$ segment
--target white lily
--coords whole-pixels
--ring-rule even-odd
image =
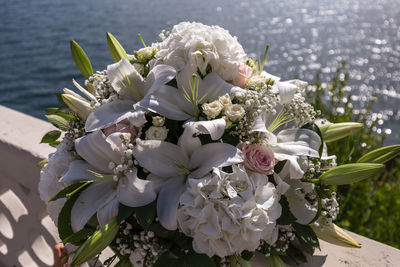
[[[120,95],[120,99],[109,102],[94,110],[87,119],[85,126],[85,131],[90,132],[105,128],[113,124],[126,119],[130,121],[131,125],[138,127],[142,126],[145,122],[145,112],[139,108],[135,108],[134,105],[148,95],[156,91],[162,86],[172,80],[175,76],[176,72],[173,67],[165,65],[157,65],[150,71],[146,78],[143,78],[136,70],[126,59],[122,59],[122,60],[107,67],[107,74],[113,88]]]
[[[272,92],[277,93],[279,94],[280,98],[280,104],[282,105],[290,102],[293,98],[296,93],[305,89],[308,84],[305,82],[297,79],[293,80],[284,81],[280,81],[280,77],[275,76],[264,71],[260,74],[267,79],[270,79],[274,81],[274,83],[272,87]]]
[[[312,205],[305,199],[304,194],[311,193],[314,189],[314,184],[301,182],[299,179],[292,179],[290,172],[290,166],[288,161],[284,167],[279,174],[274,173],[274,179],[277,185],[278,194],[285,195],[288,201],[290,210],[296,218],[296,222],[303,224],[309,224],[315,217],[318,211],[317,207]]]
[[[284,124],[289,122],[282,112],[283,108],[273,120],[271,114],[263,113],[256,119],[252,126],[252,132],[261,132],[265,133],[266,137],[265,141],[274,153],[275,159],[279,161],[288,160],[290,163],[290,172],[291,178],[299,179],[303,177],[304,172],[301,168],[297,160],[299,156],[319,157],[318,151],[321,144],[321,140],[317,133],[307,129],[299,129],[295,128],[278,131],[278,128]],[[273,132],[279,132],[276,134]]]
[[[221,167],[228,166],[242,162],[243,160],[242,152],[234,146],[223,143],[210,143],[202,146],[198,138],[193,138],[191,133],[195,132],[199,124],[190,124],[186,126],[184,134],[179,139],[178,145],[163,141],[149,140],[146,141],[138,140],[133,152],[134,156],[141,166],[150,172],[148,179],[154,182],[158,193],[157,208],[157,212],[161,225],[169,230],[173,230],[177,228],[177,212],[179,200],[187,185],[188,178],[201,178],[205,176],[215,167]]]
[[[190,69],[178,74],[176,79],[177,81],[177,88],[166,85],[161,86],[158,90],[150,94],[137,104],[142,107],[172,120],[188,120],[193,118],[198,121],[199,117],[199,110],[198,106],[206,102],[211,102],[217,99],[221,96],[231,92],[235,87],[235,86],[226,82],[222,79],[214,72],[207,75],[204,79],[198,78],[195,74],[190,73]]]
[[[107,137],[100,131],[96,131],[74,141],[77,153],[85,160],[76,160],[71,163],[68,171],[59,181],[71,183],[79,181],[84,181],[97,180],[81,193],[74,205],[71,212],[71,221],[72,229],[76,232],[83,228],[90,218],[96,213],[99,224],[103,225],[118,215],[119,203],[133,207],[143,206],[148,204],[155,200],[156,195],[151,181],[141,179],[137,177],[137,171],[134,167],[131,172],[119,177],[115,182],[112,177],[112,172],[108,167],[111,161],[119,165],[122,156],[121,149],[122,143],[118,142],[120,133],[115,133]],[[101,174],[102,178],[94,176],[89,170]]]

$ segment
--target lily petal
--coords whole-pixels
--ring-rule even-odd
[[[157,91],[151,95],[146,97],[137,104],[141,107],[155,113],[157,113],[165,117],[173,120],[177,120],[181,121],[190,119],[193,115],[193,108],[191,105],[176,88],[170,86],[164,85]]]
[[[205,103],[203,102],[211,101],[210,102],[216,99],[220,96],[224,95],[231,92],[232,88],[236,87],[235,86],[231,84],[226,82],[215,73],[210,73],[203,79],[205,80],[200,80],[199,85],[199,97],[200,103]]]
[[[76,81],[75,79],[72,79],[73,83],[78,90],[79,90],[87,97],[92,101],[96,103],[98,103],[97,99],[96,99],[94,95],[89,92],[84,88],[77,82]]]
[[[225,130],[226,124],[226,123],[225,119],[221,118],[213,120],[207,121],[205,121],[189,122],[189,125],[193,127],[197,130],[198,133],[205,134],[210,134],[212,140],[216,140],[220,139],[223,135]]]
[[[155,140],[149,140],[143,141],[138,139],[136,145],[133,150],[133,154],[140,165],[152,173],[158,176],[163,177],[168,177],[175,176],[179,173],[182,172],[182,168],[178,166],[189,167],[189,160],[184,150],[180,147],[174,144],[167,142]]]
[[[277,144],[271,144],[273,147],[273,151],[279,153],[285,153],[291,155],[302,155],[314,157],[319,157],[318,150],[321,144],[321,140],[317,133],[307,129],[287,129],[279,132],[277,136]]]
[[[96,131],[80,138],[75,140],[75,148],[78,154],[90,164],[103,173],[109,173],[110,170],[108,168],[109,162],[112,161],[116,163],[119,163],[121,159],[121,154],[116,151],[112,149],[111,145],[107,142],[104,134],[100,131]]]
[[[159,194],[157,202],[157,214],[159,218],[161,225],[168,230],[175,230],[177,227],[177,213],[179,201],[180,197],[186,188],[185,183],[185,178],[183,175],[168,179],[168,180],[164,185]]]
[[[292,100],[294,96],[297,91],[297,86],[291,83],[287,82],[277,82],[276,85],[278,88],[280,99],[280,104],[283,104],[281,105],[288,103]]]
[[[253,123],[251,130],[251,132],[263,132],[265,133],[269,131],[267,129],[265,123],[264,113],[261,113],[255,120]]]
[[[202,145],[200,140],[198,137],[194,137],[192,136],[196,133],[196,129],[190,123],[186,123],[183,127],[184,127],[184,131],[182,135],[180,136],[178,140],[178,144],[186,153],[186,154],[190,156],[194,151]]]
[[[144,97],[141,92],[144,92],[145,83],[143,78],[136,70],[127,60],[123,58],[118,62],[111,65],[107,66],[107,73],[112,86],[120,95],[124,96],[128,99],[132,99],[138,101]]]
[[[86,132],[90,132],[106,128],[111,125],[119,122],[127,118],[133,126],[140,127],[146,122],[145,116],[145,112],[141,110],[134,110],[134,102],[127,100],[116,100],[105,104],[97,108],[91,112],[86,121],[85,128]]]
[[[83,227],[94,214],[102,207],[115,197],[116,192],[113,188],[115,182],[107,182],[103,183],[95,183],[91,185],[84,191],[80,195],[76,201],[71,211],[71,223],[73,231],[76,232],[82,229]]]
[[[86,162],[82,160],[75,160],[70,163],[68,171],[60,178],[59,182],[65,183],[67,184],[71,184],[78,181],[87,181],[96,179],[98,178],[88,171],[90,170],[95,172],[99,172],[92,166]]]
[[[190,169],[194,170],[190,175],[191,178],[199,178],[203,177],[215,167],[221,167],[228,166],[239,163],[243,162],[243,153],[237,148],[231,145],[224,143],[209,143],[199,148],[195,151],[193,153],[190,160]]]
[[[140,93],[144,96],[147,96],[157,91],[164,85],[170,81],[174,78],[176,74],[176,70],[172,67],[168,65],[163,65],[161,64],[154,67],[147,76],[145,82],[145,88],[149,90],[147,90]]]
[[[312,191],[312,185],[308,183],[304,183],[299,180],[288,179],[288,183],[290,186],[289,190],[285,194],[288,200],[289,204],[290,210],[297,219],[296,222],[303,224],[307,224],[311,222],[317,213],[317,207],[311,205],[303,196],[299,196],[296,192],[296,189],[303,188],[307,192]]]
[[[127,206],[133,207],[137,207],[146,205],[152,202],[156,199],[156,194],[152,185],[153,184],[151,181],[139,179],[137,176],[137,171],[134,167],[133,171],[127,174],[126,177],[122,177],[118,185],[117,192],[117,197],[119,202]]]
[[[106,204],[100,207],[97,211],[97,218],[100,226],[104,225],[112,219],[118,216],[119,204],[120,203],[114,193],[107,202],[105,200]]]
[[[304,173],[298,162],[298,156],[294,156],[282,153],[277,153],[274,151],[275,160],[276,159],[279,161],[288,160],[289,162],[288,169],[289,167],[290,178],[295,179],[300,179],[303,177]]]

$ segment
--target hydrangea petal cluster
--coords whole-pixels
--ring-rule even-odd
[[[157,45],[160,50],[156,55],[156,59],[164,64],[175,67],[177,71],[186,72],[197,72],[197,67],[201,73],[206,74],[208,65],[211,66],[212,71],[216,72],[221,78],[227,81],[232,81],[237,75],[239,66],[246,61],[246,55],[242,47],[238,42],[236,37],[232,37],[228,31],[218,26],[208,26],[200,23],[190,22],[183,22],[174,26],[169,36],[164,41]]]
[[[210,176],[200,179],[189,179],[189,186],[180,199],[181,207],[178,211],[178,219],[179,229],[189,236],[193,237],[193,247],[197,253],[204,253],[210,256],[217,255],[221,257],[240,253],[245,250],[254,251],[260,244],[262,240],[272,244],[277,240],[276,220],[281,216],[281,207],[279,203],[279,196],[274,185],[268,181],[268,177],[260,174],[248,174],[243,167],[233,166],[233,173],[227,173],[215,168]]]

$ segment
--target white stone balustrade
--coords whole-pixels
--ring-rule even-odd
[[[0,105],[0,223],[0,267],[7,266],[21,266],[25,267],[44,266],[49,266],[53,265],[52,247],[59,241],[56,228],[51,220],[46,214],[45,205],[40,199],[37,189],[40,169],[35,164],[55,150],[45,144],[39,144],[42,136],[53,127],[48,123]],[[361,249],[352,249],[335,246],[321,241],[321,251],[317,251],[316,255],[310,259],[308,264],[304,264],[299,266],[322,266],[326,267],[349,266],[362,267],[400,266],[400,250],[388,246],[358,235],[351,233],[354,238],[363,245]],[[268,266],[262,257],[256,257],[253,261],[253,266]]]

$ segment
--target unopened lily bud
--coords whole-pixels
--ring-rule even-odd
[[[361,123],[349,122],[346,122],[342,123],[338,123],[326,124],[319,127],[322,134],[323,139],[326,143],[335,141],[343,138],[349,135],[354,131],[356,131],[362,128],[363,124]]]
[[[62,98],[64,102],[68,107],[79,115],[82,119],[86,120],[89,115],[92,111],[93,109],[88,101],[76,94],[64,93],[66,94],[62,94]]]
[[[363,162],[372,163],[385,163],[390,160],[394,158],[400,154],[400,145],[392,145],[390,146],[382,147],[369,152],[361,157],[357,162],[360,163],[365,163]]]
[[[370,178],[374,178],[380,174],[384,167],[384,164],[370,163],[352,163],[350,164],[346,164],[330,169],[319,177],[319,181],[324,184],[332,185],[336,185],[349,184]]]
[[[318,237],[319,238],[329,243],[330,243],[341,246],[357,248],[361,248],[361,245],[356,241],[347,233],[342,229],[336,225],[332,223],[331,224],[325,223],[321,223],[319,227],[313,226],[311,226],[314,231]]]

